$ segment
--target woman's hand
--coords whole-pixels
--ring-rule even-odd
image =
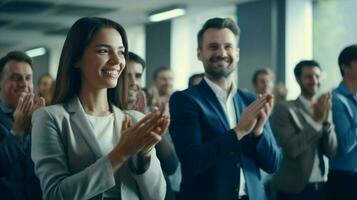
[[[157,143],[161,140],[161,136],[167,128],[168,124],[168,118],[160,116],[160,113],[157,108],[154,108],[152,112],[135,124],[132,125],[130,118],[127,115],[122,124],[122,130],[120,138],[119,143],[108,156],[111,161],[114,170],[118,169],[121,165],[133,155],[140,152],[140,154],[145,156],[149,155],[151,148]]]

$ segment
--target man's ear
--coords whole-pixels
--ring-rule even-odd
[[[197,59],[201,61],[202,61],[201,52],[201,50],[198,46],[197,51]]]

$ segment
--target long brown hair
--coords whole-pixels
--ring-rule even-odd
[[[108,19],[95,17],[85,17],[78,20],[73,24],[68,33],[62,50],[58,70],[54,95],[52,104],[66,103],[75,96],[78,96],[81,88],[81,75],[79,69],[75,67],[76,63],[80,60],[85,50],[95,35],[103,28],[113,28],[117,30],[121,36],[123,44],[125,48],[125,58],[127,61],[128,53],[128,45],[126,32],[120,24]],[[116,87],[108,89],[108,101],[120,108],[124,108],[126,104],[127,94],[127,79],[126,66],[118,80]]]

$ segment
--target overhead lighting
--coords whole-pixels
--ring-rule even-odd
[[[46,54],[46,49],[44,47],[41,47],[32,49],[26,51],[26,53],[28,56],[33,58],[34,57],[42,56],[42,55]]]
[[[149,20],[152,22],[157,22],[162,21],[173,18],[181,16],[185,14],[186,12],[187,11],[183,8],[174,8],[172,9],[163,11],[153,14],[152,13],[149,17]]]

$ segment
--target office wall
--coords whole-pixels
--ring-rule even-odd
[[[353,0],[347,0],[341,1],[333,0],[331,1],[316,1],[313,5],[313,21],[314,25],[313,30],[314,31],[313,38],[313,53],[314,57],[320,64],[323,70],[323,81],[321,85],[321,91],[329,91],[336,87],[342,79],[337,62],[339,55],[343,48],[352,44],[357,44],[357,36],[356,15],[357,1]]]
[[[240,45],[240,59],[239,64],[238,77],[240,88],[252,89],[252,83],[251,79],[255,71],[260,68],[267,67],[271,69],[276,75],[278,81],[285,81],[285,76],[284,72],[285,66],[285,29],[284,31],[285,23],[284,19],[285,9],[285,0],[267,0],[261,1],[249,2],[237,5],[237,13],[238,23],[241,29]]]

